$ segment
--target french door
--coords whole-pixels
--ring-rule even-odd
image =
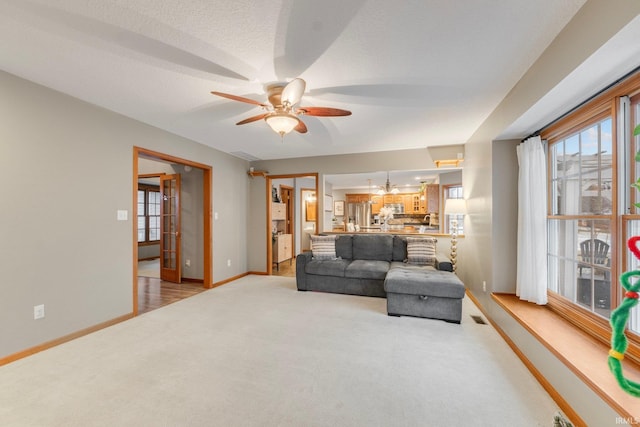
[[[164,175],[160,176],[161,204],[161,230],[160,249],[161,253],[160,262],[160,272],[161,280],[177,283],[181,283],[181,271],[180,250],[181,246],[180,223],[180,174]]]

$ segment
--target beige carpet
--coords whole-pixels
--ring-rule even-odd
[[[385,299],[296,291],[294,278],[249,276],[0,368],[0,425],[5,426],[451,426],[550,426],[558,408],[490,325],[477,325],[469,316],[481,314],[466,297],[462,325],[424,319],[386,316]]]

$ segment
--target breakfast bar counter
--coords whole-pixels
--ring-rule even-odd
[[[391,229],[383,231],[379,228],[362,228],[358,231],[325,231],[319,234],[335,235],[346,234],[350,235],[361,234],[383,234],[407,236],[432,236],[436,237],[441,236],[451,237],[449,234],[439,233],[438,230],[427,230],[423,233],[420,233],[419,230],[412,227],[406,227],[402,228]],[[461,235],[456,236],[459,238],[464,237]]]

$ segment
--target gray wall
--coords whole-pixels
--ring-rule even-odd
[[[490,285],[490,292],[507,293],[515,293],[516,279],[517,245],[517,224],[518,174],[519,170],[516,152],[516,148],[520,141],[496,141],[491,145],[492,164],[498,173],[492,181],[492,197],[493,201],[491,233],[495,256],[492,257],[492,268],[493,276]]]
[[[0,263],[3,276],[0,287],[0,358],[132,312],[133,232],[133,146],[139,146],[181,158],[211,165],[213,169],[213,208],[220,216],[213,224],[213,265],[214,283],[246,272],[247,235],[245,218],[248,207],[247,162],[207,147],[4,73],[0,71],[0,115],[3,119],[0,129],[0,172],[6,184],[0,191],[3,207],[0,211],[0,225],[3,238],[0,244]],[[45,319],[33,320],[33,306],[45,303]],[[116,210],[128,210],[128,221],[116,221]],[[231,267],[227,267],[226,259],[232,259]]]

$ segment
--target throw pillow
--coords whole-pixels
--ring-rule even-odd
[[[422,265],[435,265],[436,261],[436,239],[424,237],[407,237],[407,261],[409,264]]]
[[[311,242],[312,258],[318,260],[333,260],[337,259],[335,245],[336,235],[323,236],[311,235]]]

